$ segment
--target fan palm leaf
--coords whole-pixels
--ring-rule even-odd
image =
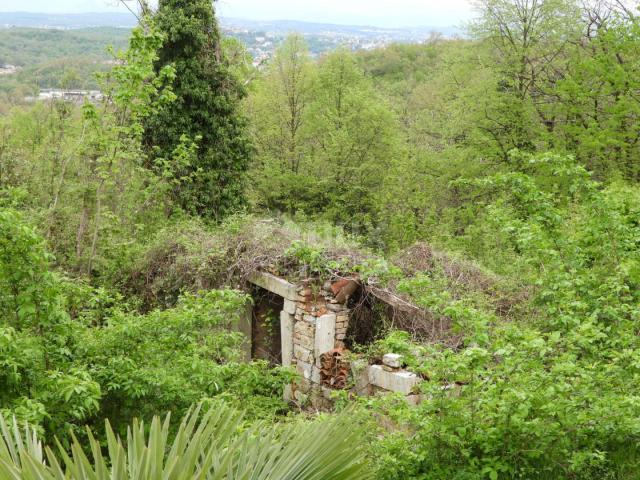
[[[163,420],[155,416],[148,428],[136,419],[128,429],[126,443],[115,434],[107,420],[106,425],[106,448],[87,430],[88,444],[86,449],[75,436],[68,451],[58,442],[55,448],[44,447],[33,430],[28,427],[20,428],[14,418],[10,423],[0,416],[0,478],[10,480],[265,480],[347,480],[372,478],[361,448],[361,432],[343,415],[333,416],[319,421],[288,425],[277,429],[261,422],[243,430],[242,413],[223,405],[204,412],[198,406],[184,417],[174,437],[170,442],[170,415]]]

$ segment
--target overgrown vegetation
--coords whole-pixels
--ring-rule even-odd
[[[251,70],[241,45],[221,39],[209,2],[166,0],[156,15],[148,10],[107,72],[96,77],[106,95],[103,103],[78,106],[58,101],[0,110],[0,191],[0,407],[3,417],[0,470],[14,478],[83,478],[80,471],[106,472],[112,466],[136,475],[126,449],[144,456],[150,476],[170,464],[161,446],[182,445],[183,479],[202,469],[203,478],[235,478],[258,457],[265,460],[245,478],[515,479],[633,479],[640,466],[639,360],[640,284],[639,92],[640,27],[637,4],[562,0],[482,0],[468,39],[446,40],[435,35],[423,45],[395,45],[358,55],[343,49],[312,60],[301,36],[291,35],[263,70]],[[422,377],[422,403],[416,408],[393,396],[355,399],[337,394],[338,408],[349,407],[349,416],[311,415],[281,400],[294,373],[264,362],[242,362],[243,337],[234,328],[246,312],[245,280],[258,269],[298,280],[358,275],[369,292],[387,292],[418,307],[415,314],[388,320],[369,303],[368,332],[353,334],[372,343],[352,347],[373,359],[390,352],[401,353],[407,367]],[[154,419],[149,430],[140,423],[171,411],[175,417],[187,416],[181,427]],[[44,465],[40,441],[52,445],[61,442]],[[283,470],[287,459],[319,470]],[[27,425],[23,447],[12,420]],[[370,458],[351,457],[351,444]],[[188,448],[199,448],[200,457],[186,455]],[[241,421],[233,407],[247,412]]]

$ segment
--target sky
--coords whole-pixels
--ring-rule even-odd
[[[472,17],[472,8],[469,0],[218,0],[217,11],[221,16],[234,17],[253,20],[296,20],[326,23],[385,26],[391,27],[406,26],[457,26]],[[125,11],[116,0],[0,0],[0,11],[21,11],[51,13],[112,12]]]

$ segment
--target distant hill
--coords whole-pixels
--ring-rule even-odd
[[[52,14],[20,12],[0,12],[0,27],[18,27],[41,28],[74,29],[78,29],[96,27],[114,27],[131,28],[135,26],[137,21],[133,15],[126,13],[95,13],[73,14]]]
[[[36,28],[14,27],[12,28],[0,28],[0,67],[7,65],[18,67],[13,74],[0,75],[0,93],[13,91],[19,88],[21,95],[32,94],[39,88],[56,88],[67,82],[73,88],[86,89],[97,88],[94,72],[108,69],[112,58],[107,51],[107,46],[112,45],[116,50],[126,48],[130,32],[130,28],[99,27],[82,29]]]
[[[58,88],[65,83],[81,89],[92,89],[97,87],[94,72],[108,69],[112,58],[107,52],[107,46],[112,45],[117,49],[126,48],[130,30],[138,22],[133,15],[124,13],[50,14],[14,12],[10,13],[0,12],[0,66],[3,70],[0,80],[0,93],[19,90],[21,95],[32,94],[40,88]],[[340,47],[355,51],[382,48],[394,42],[417,43],[426,39],[435,31],[447,37],[459,34],[458,30],[452,27],[445,28],[431,27],[392,29],[364,26],[339,25],[285,20],[264,22],[224,17],[221,21],[223,33],[242,41],[258,66],[269,59],[277,47],[289,33],[294,31],[305,35],[311,53],[315,58]]]
[[[26,68],[63,58],[71,60],[81,58],[96,62],[105,61],[111,58],[107,53],[107,46],[111,45],[118,49],[125,48],[128,42],[129,34],[129,29],[106,27],[67,30],[17,27],[0,29],[0,64],[11,64]]]
[[[463,34],[459,28],[452,26],[431,26],[396,28],[389,28],[361,25],[344,25],[307,22],[291,20],[258,21],[226,17],[221,19],[223,26],[231,28],[243,28],[248,30],[265,31],[277,34],[286,34],[293,31],[305,34],[316,35],[331,33],[349,34],[358,36],[377,37],[384,35],[400,40],[427,36],[434,31],[448,37]]]
[[[459,29],[453,26],[447,27],[428,26],[405,28],[385,28],[369,26],[345,25],[306,22],[291,20],[257,21],[234,18],[222,18],[221,23],[224,27],[245,29],[251,31],[263,31],[278,34],[284,34],[294,31],[310,35],[320,35],[328,32],[366,37],[377,37],[384,35],[398,41],[405,41],[427,36],[432,32],[437,32],[447,36],[453,36],[461,33]],[[53,14],[18,12],[0,12],[0,27],[16,27],[70,29],[77,29],[99,27],[132,28],[136,23],[136,18],[128,13],[95,13],[73,14]]]

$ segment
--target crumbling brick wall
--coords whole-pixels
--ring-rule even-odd
[[[309,404],[318,409],[331,408],[331,394],[334,388],[351,388],[356,395],[369,394],[379,391],[393,391],[407,396],[413,403],[416,399],[413,391],[420,380],[416,375],[402,369],[401,360],[395,357],[388,357],[385,365],[369,365],[365,362],[357,368],[350,368],[341,354],[344,350],[351,314],[348,304],[349,297],[359,288],[357,281],[348,279],[338,279],[320,286],[309,281],[296,286],[285,280],[266,273],[258,273],[251,279],[253,283],[285,298],[280,318],[282,353],[282,365],[294,367],[300,378],[285,391],[285,398],[303,405]],[[345,368],[326,369],[329,358],[336,362],[344,362]],[[326,378],[332,374],[343,375],[345,371],[352,376],[348,380],[341,378]]]

